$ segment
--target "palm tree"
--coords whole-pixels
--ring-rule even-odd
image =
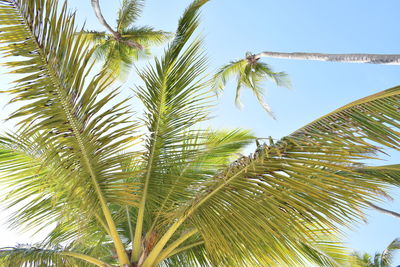
[[[400,54],[336,54],[314,53],[295,52],[295,53],[274,52],[270,52],[267,51],[256,54],[249,54],[245,57],[250,60],[258,60],[263,57],[272,58],[292,59],[301,60],[307,60],[328,61],[332,62],[355,63],[380,64],[396,65],[400,65]]]
[[[338,241],[341,229],[363,219],[363,208],[383,195],[389,184],[399,185],[398,172],[392,169],[392,175],[383,175],[384,166],[375,168],[376,174],[371,175],[361,163],[385,147],[400,149],[399,125],[400,87],[389,89],[349,104],[309,124],[280,140],[258,145],[254,153],[248,156],[234,157],[247,145],[256,140],[246,129],[216,130],[200,128],[210,116],[210,109],[214,104],[210,81],[206,77],[206,59],[202,50],[202,39],[194,34],[199,22],[199,8],[209,0],[195,0],[185,11],[179,21],[175,37],[163,55],[138,73],[144,84],[136,88],[135,96],[143,102],[142,120],[133,115],[127,99],[123,99],[114,85],[114,77],[107,72],[93,73],[91,57],[95,49],[88,45],[85,33],[76,35],[75,15],[55,0],[0,0],[1,47],[6,63],[18,77],[10,93],[19,107],[8,118],[16,120],[16,131],[4,133],[0,139],[0,181],[8,190],[2,203],[15,211],[10,220],[10,227],[40,230],[52,228],[42,243],[0,249],[0,265],[5,266],[201,266],[268,266],[275,265],[304,266],[311,262],[321,266],[342,266],[348,254]]]
[[[100,7],[99,0],[91,0],[92,7],[100,23],[105,27],[108,32],[86,31],[87,40],[96,46],[95,56],[100,59],[105,61],[103,68],[113,73],[116,77],[127,74],[134,62],[140,58],[150,54],[149,47],[163,43],[170,38],[170,34],[163,31],[155,30],[151,27],[147,26],[142,26],[138,27],[133,25],[139,17],[143,7],[143,0],[123,0],[122,5],[118,13],[117,26],[115,30],[107,23],[102,14]]]
[[[377,253],[376,252],[374,256],[372,256],[367,253],[362,254],[356,253],[352,254],[355,260],[354,264],[350,266],[367,267],[388,267],[392,266],[393,262],[394,254],[396,251],[400,249],[400,238],[395,238],[382,253]]]
[[[237,80],[236,97],[236,103],[240,108],[240,92],[243,86],[249,88],[257,98],[262,107],[274,118],[272,111],[268,104],[263,99],[263,89],[262,85],[264,81],[271,80],[279,86],[289,87],[291,82],[288,82],[287,74],[283,72],[274,72],[268,64],[259,61],[262,57],[273,58],[293,59],[302,60],[312,60],[338,62],[351,63],[362,63],[379,64],[400,65],[400,54],[332,54],[310,53],[300,53],[264,52],[253,54],[247,51],[245,58],[231,62],[221,67],[214,76],[214,89],[219,91],[223,90],[228,79],[235,76]]]
[[[266,80],[272,80],[277,86],[290,87],[290,82],[286,73],[273,71],[271,67],[267,64],[251,59],[251,54],[248,54],[246,60],[241,60],[233,61],[228,64],[221,67],[213,77],[213,87],[215,92],[222,92],[227,82],[232,76],[236,76],[237,82],[235,102],[238,108],[242,108],[243,106],[240,101],[240,97],[243,87],[251,89],[253,93],[263,108],[269,115],[275,119],[275,117],[269,105],[263,99],[264,92],[263,91],[263,82]]]

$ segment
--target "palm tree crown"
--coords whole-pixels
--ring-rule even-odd
[[[233,61],[228,64],[221,67],[213,77],[213,86],[215,91],[223,91],[227,81],[233,76],[236,76],[237,82],[235,103],[236,102],[237,107],[242,108],[240,97],[241,91],[243,87],[249,88],[257,98],[257,99],[263,108],[271,117],[275,118],[271,108],[264,100],[263,96],[264,92],[263,87],[263,82],[266,80],[272,80],[277,86],[290,87],[290,82],[286,73],[282,72],[274,72],[268,64],[260,62],[252,57],[251,53],[247,53],[246,58],[241,60]]]
[[[51,231],[41,244],[0,249],[0,263],[4,266],[209,266],[265,266],[278,265],[303,266],[310,262],[323,266],[342,266],[348,254],[339,242],[340,230],[364,218],[363,208],[385,194],[389,184],[399,185],[399,166],[390,166],[391,172],[386,172],[387,166],[375,167],[373,172],[361,163],[386,147],[400,149],[399,125],[400,87],[392,88],[351,103],[311,123],[280,140],[258,145],[253,155],[238,157],[234,155],[256,139],[250,132],[242,129],[225,130],[201,129],[201,125],[209,118],[214,101],[211,82],[207,77],[207,60],[202,49],[203,41],[195,33],[199,23],[199,9],[209,0],[194,0],[180,18],[175,36],[163,54],[138,73],[144,84],[135,88],[135,95],[143,104],[142,120],[133,115],[128,99],[123,99],[114,85],[115,78],[108,72],[93,73],[92,55],[97,50],[88,44],[89,35],[76,29],[74,13],[69,13],[66,5],[54,0],[0,0],[1,48],[11,72],[19,74],[14,87],[8,91],[19,106],[9,117],[16,120],[16,131],[3,133],[0,139],[0,181],[8,190],[3,203],[16,211],[10,219],[10,226],[40,230],[51,225]]]
[[[267,80],[271,80],[279,86],[289,87],[290,83],[286,73],[282,72],[273,72],[270,66],[265,63],[260,62],[260,59],[265,57],[270,58],[277,58],[303,60],[312,60],[336,62],[353,63],[383,64],[394,65],[400,65],[400,54],[334,54],[308,53],[298,52],[294,53],[272,52],[267,51],[256,54],[247,52],[244,59],[233,61],[228,64],[221,67],[214,76],[213,82],[216,90],[223,91],[227,81],[235,75],[237,80],[236,95],[236,105],[241,108],[240,97],[240,93],[243,86],[250,88],[263,108],[270,116],[274,118],[272,111],[268,104],[264,100],[262,96],[264,91],[262,85]]]
[[[105,20],[100,9],[99,0],[92,0],[92,5],[98,18],[102,25],[106,28],[108,32],[88,31],[84,32],[88,41],[94,44],[96,48],[95,55],[97,58],[103,60],[104,64],[103,68],[116,76],[126,75],[133,63],[141,57],[149,55],[151,46],[158,45],[169,39],[171,35],[165,31],[156,30],[148,26],[135,26],[134,24],[140,16],[143,6],[143,0],[123,0],[121,7],[118,13],[117,25],[115,31]]]

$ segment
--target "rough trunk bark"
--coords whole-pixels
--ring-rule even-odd
[[[330,61],[334,62],[357,63],[382,64],[395,65],[400,65],[400,54],[333,54],[311,53],[296,52],[294,53],[272,52],[263,52],[253,56],[257,60],[262,57],[279,58],[288,59],[307,60]]]

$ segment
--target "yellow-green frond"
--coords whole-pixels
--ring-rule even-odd
[[[206,60],[200,49],[202,44],[201,40],[196,39],[193,43],[187,44],[187,49],[182,49],[193,32],[179,34],[166,51],[165,57],[155,60],[155,66],[150,66],[140,73],[140,77],[143,79],[145,86],[139,87],[137,93],[145,108],[145,118],[149,134],[146,144],[146,161],[150,163],[146,167],[145,177],[149,178],[149,188],[157,187],[159,189],[148,191],[157,196],[163,189],[157,185],[163,177],[163,173],[168,170],[168,166],[174,166],[179,160],[181,151],[185,148],[185,144],[196,136],[188,130],[207,118],[210,106],[209,95],[205,88],[207,84],[204,78]],[[155,207],[158,207],[157,203],[158,197],[151,198]]]
[[[159,30],[155,30],[154,28],[147,26],[142,26],[138,27],[130,27],[122,31],[122,38],[135,42],[141,45],[141,46],[150,48],[151,46],[160,45],[164,43],[172,38],[172,34],[164,31]]]
[[[400,110],[400,87],[395,87],[352,102],[322,117],[294,132],[290,137],[297,137],[323,140],[325,137],[329,139],[333,137],[337,140],[347,144],[354,143],[367,143],[371,145],[377,144],[385,147],[399,149],[400,140],[398,119],[400,118],[399,108]]]
[[[137,20],[141,13],[142,9],[144,5],[144,1],[142,0],[123,0],[122,5],[118,13],[117,26],[117,32],[121,32],[123,31]]]
[[[290,82],[287,76],[284,72],[274,72],[269,65],[256,61],[251,61],[249,58],[240,60],[233,61],[228,64],[221,67],[213,77],[212,81],[214,90],[219,91],[223,91],[228,80],[232,78],[236,78],[236,92],[235,103],[240,108],[243,106],[240,100],[241,91],[244,87],[251,90],[263,108],[270,116],[274,117],[271,109],[268,104],[264,100],[264,92],[263,83],[268,80],[273,81],[277,86],[290,87]]]
[[[57,247],[55,248],[49,248],[38,246],[20,245],[16,247],[0,248],[0,264],[5,267],[19,266],[23,267],[60,266],[77,266],[88,267],[99,266],[110,267],[112,266],[102,261],[80,253],[66,250]]]
[[[45,162],[54,163],[59,160],[58,168],[64,173],[70,172],[69,186],[84,191],[82,202],[90,202],[88,206],[81,205],[82,212],[73,214],[77,219],[80,215],[88,221],[95,220],[96,211],[100,211],[99,216],[113,241],[119,258],[124,262],[128,261],[109,206],[112,203],[120,203],[121,199],[135,199],[137,191],[130,186],[126,187],[126,180],[132,175],[123,170],[121,163],[132,157],[124,151],[131,147],[138,135],[135,133],[136,125],[129,117],[130,111],[127,105],[128,99],[118,100],[119,90],[112,87],[113,79],[108,75],[95,75],[91,71],[94,63],[91,59],[94,50],[88,43],[83,34],[76,34],[75,15],[69,12],[66,3],[60,6],[58,1],[48,0],[27,0],[7,1],[0,1],[1,49],[5,55],[21,56],[17,59],[11,58],[4,64],[12,69],[11,73],[17,73],[23,77],[15,81],[15,86],[9,91],[14,97],[11,102],[19,102],[19,107],[9,118],[18,118],[21,135],[27,138],[38,133],[40,137],[39,148],[49,148],[43,156]]]

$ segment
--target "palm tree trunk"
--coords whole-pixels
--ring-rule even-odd
[[[120,36],[120,34],[112,29],[103,16],[100,7],[99,0],[91,0],[91,4],[96,16],[99,21],[108,31],[114,35],[114,37],[119,38]]]
[[[263,52],[253,56],[256,61],[262,57],[279,58],[288,59],[307,60],[330,61],[334,62],[357,63],[381,64],[396,65],[400,65],[400,54],[332,54],[312,53],[308,53],[298,52],[292,53],[270,52]]]
[[[143,50],[144,47],[138,43],[135,42],[130,40],[122,40],[122,38],[121,34],[117,31],[113,30],[112,28],[107,22],[103,16],[101,10],[99,2],[99,0],[91,0],[91,4],[96,16],[98,20],[114,37],[117,40],[132,48],[135,48],[139,50]]]
[[[382,208],[373,204],[374,203],[368,202],[366,203],[372,208],[380,212],[385,214],[390,215],[398,219],[400,219],[400,214],[396,212]]]

